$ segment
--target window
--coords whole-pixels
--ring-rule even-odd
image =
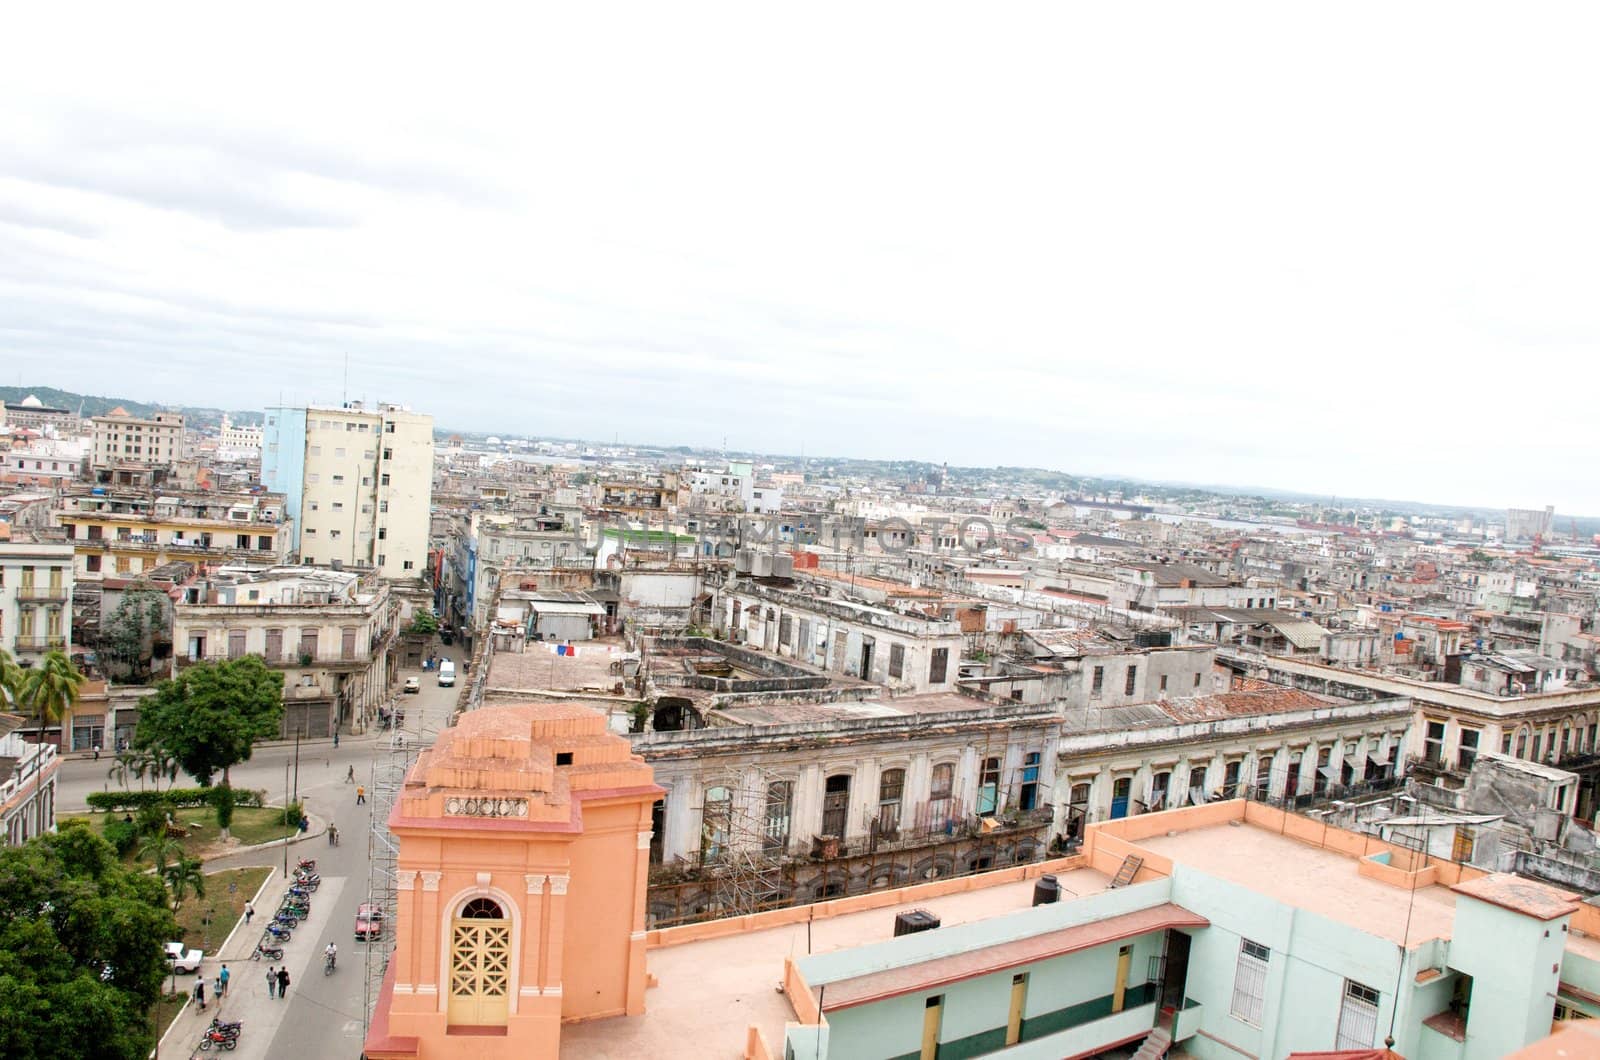
[[[897,768],[885,770],[881,776],[877,828],[879,835],[893,836],[898,833],[906,770]]]
[[[716,786],[707,789],[703,804],[701,857],[703,863],[716,861],[726,852],[731,806],[731,791],[728,787]]]
[[[1037,808],[1038,798],[1039,776],[1042,756],[1040,752],[1029,752],[1024,755],[1024,764],[1022,774],[1022,782],[1019,788],[1018,808],[1025,811]]]
[[[410,570],[414,568],[414,562],[411,560],[405,560],[402,564],[402,569],[406,570]]]
[[[838,838],[844,838],[847,821],[851,778],[849,774],[837,774],[826,777],[821,834]]]
[[[936,831],[945,830],[951,821],[954,769],[954,764],[942,763],[933,767],[931,778],[929,802],[929,828]]]
[[[383,455],[382,459],[386,461],[393,459],[392,449],[387,447],[383,449]]]
[[[1460,730],[1458,750],[1458,767],[1469,770],[1475,760],[1478,749],[1481,734],[1479,730],[1464,727]]]
[[[331,506],[333,511],[337,512],[343,510],[343,506],[342,502],[334,501]]]
[[[1260,1026],[1263,1013],[1268,962],[1270,958],[1270,948],[1243,938],[1238,956],[1230,1012],[1233,1017],[1255,1026]]]
[[[378,536],[377,534],[379,540],[386,540],[386,527],[379,527],[378,530]]]
[[[930,685],[943,683],[947,680],[948,660],[949,652],[947,648],[934,648],[931,653],[929,676]]]
[[[342,447],[337,447],[335,450],[335,457],[341,459],[346,458],[346,449]]]
[[[1442,764],[1445,732],[1445,722],[1428,720],[1426,724],[1426,732],[1424,744],[1424,757],[1427,762],[1434,764]]]
[[[388,501],[380,501],[378,507],[379,513],[387,513],[388,509]],[[364,481],[364,485],[370,485],[370,481]]]
[[[891,644],[889,653],[888,672],[889,678],[894,679],[902,678],[904,674],[905,648],[900,644]]]
[[[390,485],[390,476],[387,472],[381,475],[380,480],[381,485],[386,486]]]
[[[1193,687],[1197,689],[1201,687],[1202,676],[1199,672],[1193,675]]]
[[[1196,766],[1191,768],[1189,775],[1189,783],[1190,803],[1195,804],[1205,803],[1207,797],[1206,784],[1207,766]]]
[[[793,781],[772,781],[768,786],[766,802],[763,843],[764,852],[771,854],[780,852],[786,848],[789,840],[792,813]]]
[[[997,757],[989,757],[982,760],[977,811],[979,815],[990,815],[999,811],[998,796],[1001,766],[1001,759]]]
[[[395,424],[391,422],[384,424],[385,433],[395,433]]]
[[[334,484],[342,484],[344,481],[344,476],[341,474],[336,474],[331,477]]]
[[[1168,689],[1168,683],[1169,679],[1167,675],[1161,675],[1159,679],[1159,691],[1162,693],[1166,693]]]
[[[1132,697],[1135,693],[1138,667],[1130,665],[1127,669],[1125,675],[1125,683],[1124,694]]]
[[[1095,666],[1092,671],[1091,695],[1096,696],[1100,695],[1103,691],[1104,679],[1104,666]]]
[[[1376,1036],[1380,993],[1376,989],[1346,979],[1334,1050],[1372,1049]]]

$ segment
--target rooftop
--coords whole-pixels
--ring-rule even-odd
[[[1318,848],[1258,826],[1222,824],[1178,831],[1137,841],[1139,846],[1184,865],[1250,889],[1282,903],[1317,914],[1379,937],[1412,946],[1428,938],[1449,938],[1454,919],[1456,896],[1449,888],[1435,884],[1407,890],[1359,874],[1357,860],[1334,850]]]
[[[817,904],[814,920],[796,918],[795,922],[711,938],[700,937],[717,922],[655,932],[647,959],[650,972],[660,983],[647,994],[645,1017],[607,1019],[566,1025],[562,1028],[562,1055],[587,1060],[619,1060],[645,1056],[662,1058],[743,1055],[748,1024],[759,1024],[769,1044],[783,1043],[785,1024],[795,1019],[787,998],[775,989],[783,976],[783,958],[832,951],[892,939],[895,914],[913,906],[938,915],[943,925],[967,923],[1031,907],[1034,878],[1015,880],[1015,869],[945,882],[967,888],[935,898],[908,897],[905,903],[832,916],[833,908],[848,908],[853,899]],[[1056,872],[1065,899],[1108,890],[1111,878],[1090,868]],[[697,939],[683,945],[658,945],[659,940]]]

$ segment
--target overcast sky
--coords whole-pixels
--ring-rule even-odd
[[[1253,4],[606,6],[536,20],[464,5],[394,8],[125,5],[33,21],[59,5],[14,6],[0,40],[0,380],[152,401],[257,408],[284,400],[339,401],[346,354],[350,397],[405,402],[456,428],[789,452],[1034,465],[1110,474],[1600,514],[1593,411],[1600,374],[1600,72],[1595,5],[1301,4]]]

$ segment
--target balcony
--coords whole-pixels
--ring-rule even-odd
[[[16,590],[16,597],[19,602],[65,602],[70,594],[70,588],[64,585],[48,586],[42,586],[35,584],[20,585]]]
[[[276,669],[319,669],[337,672],[356,672],[367,669],[372,663],[372,657],[360,655],[348,658],[337,654],[303,656],[298,652],[281,654],[270,657],[257,653],[232,654],[227,652],[200,655],[184,654],[176,657],[176,668],[181,670],[200,663],[221,663],[251,655],[261,659],[267,666]]]
[[[60,650],[65,650],[67,646],[67,637],[63,634],[41,636],[27,635],[18,635],[15,640],[15,647],[18,652],[44,652]]]

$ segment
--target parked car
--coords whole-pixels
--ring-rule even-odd
[[[203,961],[203,954],[201,950],[192,948],[185,948],[181,942],[172,941],[165,944],[165,950],[166,956],[173,970],[178,973],[189,974],[198,971]]]
[[[355,917],[355,939],[360,940],[377,940],[383,937],[383,910],[375,903],[362,903],[358,907]]]
[[[403,692],[407,694],[415,694],[420,692],[420,679],[416,676],[411,676],[406,678],[403,686]]]

